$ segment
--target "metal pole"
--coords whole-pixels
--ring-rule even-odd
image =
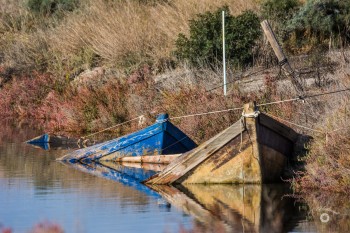
[[[222,11],[222,29],[223,45],[223,72],[224,88],[224,94],[226,97],[227,93],[227,89],[226,72],[226,66],[225,49],[225,11]]]

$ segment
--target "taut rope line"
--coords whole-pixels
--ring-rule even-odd
[[[331,94],[335,94],[347,91],[350,91],[350,88],[345,88],[347,89],[342,89],[311,95],[300,96],[295,98],[277,101],[265,103],[257,104],[257,106],[264,106],[283,103],[297,101],[301,100],[302,101],[303,101],[308,98],[313,98],[317,97]],[[244,108],[242,107],[238,107],[240,108],[233,108],[221,110],[205,112],[186,115],[168,118],[167,120],[174,119],[178,119],[191,117],[207,115],[212,114],[228,112],[232,111],[241,110]],[[104,129],[94,133],[82,137],[82,139],[84,139],[100,133],[114,128],[128,123],[133,121],[138,120],[141,122],[145,121],[144,120],[144,115],[139,116],[132,119],[118,124]],[[265,113],[265,114],[275,118],[282,121],[286,122],[292,125],[312,131],[328,134],[337,131],[342,130],[342,128],[338,129],[328,132],[317,130],[304,126],[296,124],[275,116]]]
[[[243,108],[244,107],[240,107],[238,108],[234,108],[221,110],[206,112],[194,114],[180,116],[168,118],[171,119],[178,119],[190,117],[199,116],[207,115],[212,114],[227,112],[239,110],[242,110]]]
[[[312,131],[323,134],[327,135],[326,136],[331,133],[345,129],[346,128],[338,128],[334,130],[328,131],[317,130],[312,128],[297,124],[281,118],[267,113],[264,113],[264,114],[276,119],[280,121],[282,121],[292,125]]]
[[[91,137],[92,136],[103,132],[117,127],[128,123],[136,120],[140,120],[144,119],[144,115],[141,115],[132,119],[118,124],[104,129],[94,133],[87,135],[81,138],[84,139],[88,137]]]

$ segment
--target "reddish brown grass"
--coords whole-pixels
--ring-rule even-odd
[[[46,96],[51,86],[51,80],[50,76],[45,74],[40,74],[35,72],[28,76],[15,78],[10,82],[5,84],[0,93],[0,115],[4,118],[14,117],[18,119],[31,118],[36,116],[36,108],[40,106],[42,101]]]

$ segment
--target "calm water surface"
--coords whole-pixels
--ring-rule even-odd
[[[59,224],[67,232],[179,232],[348,232],[350,223],[349,209],[350,205],[334,196],[322,202],[310,196],[306,203],[302,203],[285,195],[290,192],[285,186],[277,185],[260,186],[204,185],[192,185],[176,187],[153,187],[149,188],[138,183],[126,174],[120,173],[120,166],[108,164],[100,165],[93,164],[87,165],[71,166],[54,161],[73,149],[52,149],[45,151],[22,142],[41,133],[26,127],[13,127],[2,123],[0,137],[0,231],[5,228],[10,228],[15,232],[29,232],[36,224],[47,221]],[[125,173],[135,171],[141,172],[139,168],[124,168]],[[151,171],[144,170],[148,175]]]

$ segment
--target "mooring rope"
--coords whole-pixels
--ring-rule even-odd
[[[324,133],[324,131],[318,130],[305,126],[298,124],[292,122],[281,118],[273,115],[272,114],[264,113],[264,114],[280,121],[282,121],[295,126],[306,129],[312,131],[320,133]]]
[[[340,93],[346,91],[350,91],[350,88],[346,88],[348,89],[342,89],[334,91],[320,93],[312,95],[299,96],[294,98],[276,101],[264,103],[257,104],[257,106],[265,106],[269,105],[278,104],[289,102],[300,101],[305,101],[305,99],[309,98],[313,98],[331,94],[335,94]],[[168,118],[171,119],[178,119],[190,117],[207,115],[212,114],[227,112],[239,110],[242,110],[243,108],[244,107],[239,107],[237,108],[233,108],[221,110],[213,111],[198,113],[191,114],[187,115],[179,116]]]
[[[264,114],[276,119],[280,121],[282,121],[292,125],[296,126],[300,128],[307,129],[307,130],[323,134],[327,135],[326,136],[331,133],[345,129],[346,128],[339,128],[329,131],[325,131],[319,130],[305,126],[298,124],[292,122],[281,118],[273,115],[272,114],[264,113]]]
[[[234,108],[221,110],[205,112],[193,114],[186,115],[173,117],[172,117],[168,119],[178,119],[190,117],[199,116],[207,115],[212,114],[227,112],[239,110],[242,110],[243,108],[244,107],[240,107],[238,108]]]
[[[282,103],[288,102],[299,101],[305,101],[305,99],[318,97],[332,94],[336,94],[347,91],[350,91],[350,88],[345,88],[347,89],[340,89],[333,91],[326,92],[310,95],[299,96],[295,98],[288,99],[277,101],[265,103],[257,104],[257,106],[263,106]]]
[[[304,99],[308,98],[312,98],[326,95],[335,94],[342,93],[340,92],[350,91],[350,88],[346,88],[344,89],[340,89],[333,91],[325,92],[312,95],[308,95],[301,97]]]
[[[236,78],[241,78],[241,79],[249,77],[265,71],[271,69],[272,69],[278,66],[278,65],[274,66],[268,68],[264,68],[246,75],[238,77]],[[222,84],[214,87],[206,91],[206,92],[210,92],[217,89],[229,84],[239,81],[241,80],[234,80],[232,81],[225,83],[227,84]]]
[[[257,104],[257,106],[264,106],[289,102],[298,101],[303,101],[308,98],[313,98],[331,94],[335,94],[347,91],[350,91],[350,87],[345,89],[341,89],[333,91],[325,92],[312,95],[299,96],[295,98],[288,99],[270,102],[265,103]],[[211,111],[207,112],[197,113],[185,115],[173,117],[163,120],[165,121],[171,120],[199,116],[203,116],[205,115],[221,113],[234,111],[241,110],[244,108],[242,107],[236,107],[238,108],[233,108],[221,110]],[[132,119],[118,124],[104,129],[99,131],[82,137],[83,140],[87,138],[106,131],[128,123],[133,121],[138,120],[142,123],[144,122],[144,115],[139,116]],[[327,134],[337,131],[344,129],[342,128],[331,131],[326,132],[314,129],[294,123],[278,117],[265,113],[265,114],[277,119],[288,123],[292,125],[312,131]]]
[[[271,102],[259,104],[256,105],[259,106],[264,106],[276,104],[288,102],[298,101],[299,100],[303,100],[303,98],[302,97],[298,97],[296,98],[295,98],[283,100]]]
[[[103,132],[123,125],[129,123],[133,121],[138,120],[141,122],[144,122],[144,115],[141,115],[132,119],[118,124],[104,129],[99,131],[82,137],[82,139],[84,139],[92,136]]]

